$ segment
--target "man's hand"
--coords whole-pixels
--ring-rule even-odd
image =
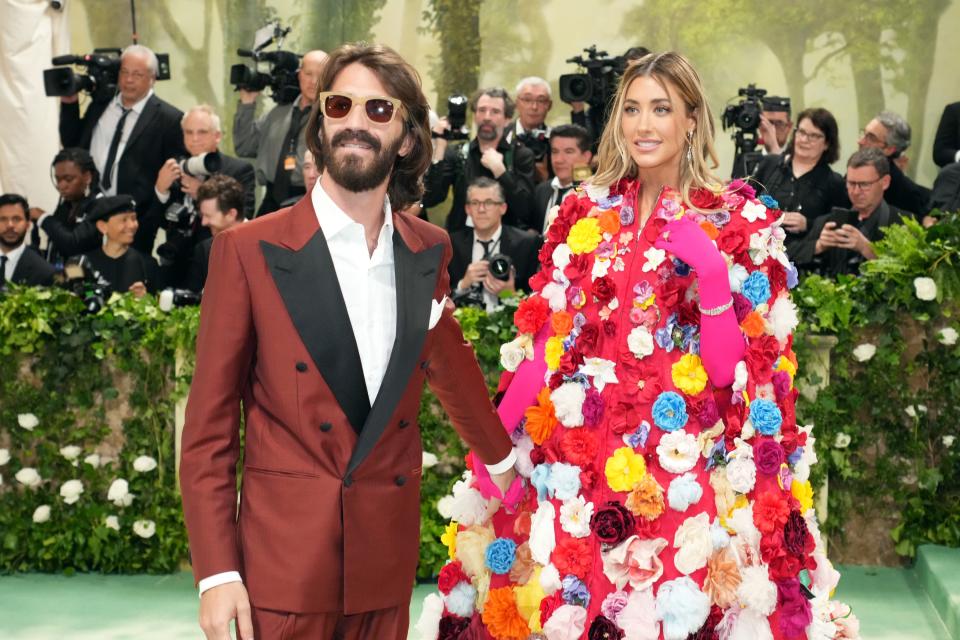
[[[201,597],[200,612],[199,618],[201,627],[207,640],[231,640],[230,629],[230,620],[237,619],[238,640],[254,640],[251,612],[247,591],[241,582],[231,582],[206,590]]]
[[[839,247],[841,239],[837,227],[836,222],[830,221],[826,222],[816,243],[815,248],[815,254],[819,255],[830,248]]]
[[[493,295],[498,295],[505,290],[512,292],[516,290],[515,281],[515,271],[511,266],[511,270],[509,279],[505,281],[495,278],[489,271],[483,281],[484,288]]]
[[[35,222],[39,220],[45,212],[44,210],[38,207],[31,207],[28,212],[29,216],[31,222]]]
[[[583,113],[585,110],[585,102],[581,101],[574,101],[569,103],[571,107],[572,113]]]
[[[782,150],[779,144],[777,136],[777,131],[775,125],[761,114],[760,123],[758,128],[762,138],[764,146],[768,153],[773,154],[779,154]]]
[[[62,104],[71,104],[79,102],[79,94],[74,94],[67,96],[60,96],[60,100]]]
[[[806,217],[802,213],[796,212],[784,212],[784,219],[782,225],[787,231],[794,233],[801,233],[806,231],[808,225]]]
[[[443,157],[449,141],[441,137],[432,137],[433,147],[433,162],[439,162]],[[432,132],[441,136],[451,129],[448,119],[446,116],[439,119],[436,125],[432,128]]]
[[[184,193],[188,195],[196,201],[198,188],[202,184],[202,180],[186,174],[182,174],[180,179],[181,183],[181,188]]]
[[[465,290],[469,288],[474,284],[478,282],[483,282],[489,273],[489,262],[482,260],[470,264],[458,285],[458,289]]]
[[[486,168],[492,172],[495,178],[499,178],[502,174],[506,172],[503,155],[493,147],[483,152],[481,159],[481,164]]]
[[[181,177],[181,172],[178,163],[174,158],[169,158],[162,166],[158,174],[155,186],[157,192],[164,194],[168,194],[173,183],[175,181]]]
[[[874,259],[876,256],[872,248],[872,244],[860,230],[853,226],[845,224],[838,232],[839,240],[837,246],[859,253],[868,259]]]
[[[135,297],[140,298],[144,297],[148,293],[144,283],[141,281],[139,281],[134,283],[129,287],[128,291],[134,294]]]
[[[240,100],[241,104],[253,104],[256,100],[260,93],[259,91],[252,91],[240,88],[239,91]]]

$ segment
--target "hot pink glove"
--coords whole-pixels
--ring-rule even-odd
[[[732,300],[727,266],[719,251],[701,227],[689,217],[669,222],[664,228],[661,236],[655,243],[655,247],[669,252],[693,268],[697,272],[700,309],[713,309],[726,304]],[[730,386],[733,382],[736,364],[742,359],[745,351],[745,342],[732,307],[719,315],[713,316],[701,314],[700,356],[711,383],[718,388]]]
[[[546,371],[545,354],[545,345],[549,336],[548,325],[544,325],[534,340],[534,360],[523,360],[518,368],[500,403],[497,411],[501,421],[508,433],[512,434],[519,425],[527,408],[536,404],[537,395],[544,385],[544,375]],[[484,463],[471,450],[471,464],[478,488],[483,498],[500,497],[500,491],[493,482]],[[522,478],[518,476],[511,485],[502,501],[509,508],[514,509],[523,494]]]

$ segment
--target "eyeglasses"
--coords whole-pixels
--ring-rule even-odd
[[[804,138],[814,142],[819,141],[825,139],[825,135],[821,133],[813,132],[808,131],[799,127],[794,130],[795,136]]]
[[[323,114],[329,119],[341,119],[347,117],[354,106],[359,105],[363,106],[365,114],[370,121],[379,124],[387,124],[391,122],[394,116],[402,107],[402,103],[398,100],[390,97],[376,96],[361,97],[346,93],[323,92],[317,97],[322,106]]]
[[[791,127],[792,123],[789,121],[769,120],[770,124],[773,125],[776,130],[781,131],[789,129]]]
[[[859,133],[859,138],[869,143],[876,145],[882,145],[886,142],[877,136],[871,132],[866,131],[865,129],[861,129]]]
[[[870,181],[846,181],[846,185],[849,191],[858,191],[865,190],[880,181],[883,177]]]
[[[127,69],[121,68],[119,72],[119,77],[128,77],[132,78],[136,80],[142,80],[148,77],[148,74],[141,71],[131,71]]]
[[[473,208],[492,208],[504,204],[504,200],[498,200],[488,199],[486,200],[470,200],[466,202],[466,205]]]
[[[548,106],[551,102],[550,98],[542,96],[534,98],[529,96],[522,96],[518,98],[519,102],[520,102],[526,105],[531,105],[535,104],[538,106]]]

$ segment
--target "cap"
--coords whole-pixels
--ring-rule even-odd
[[[92,222],[99,220],[106,220],[116,214],[131,212],[136,210],[136,204],[134,200],[131,196],[122,194],[114,196],[107,196],[96,199],[90,207],[86,219]]]

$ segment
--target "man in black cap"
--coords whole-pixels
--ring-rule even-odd
[[[155,261],[132,247],[138,225],[135,201],[127,195],[101,197],[91,208],[88,219],[93,222],[104,237],[104,243],[101,248],[84,256],[86,265],[96,271],[99,278],[108,283],[112,290],[121,293],[129,291],[139,298],[149,292],[153,292],[157,289],[156,275],[158,267]]]

